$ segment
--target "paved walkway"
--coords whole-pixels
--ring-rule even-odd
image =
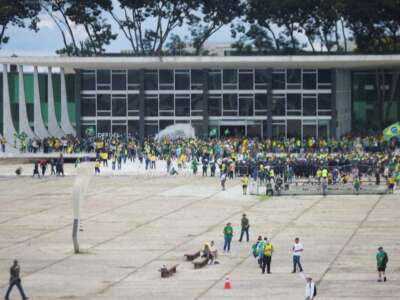
[[[22,267],[24,287],[31,299],[255,299],[304,299],[304,282],[298,274],[291,274],[291,261],[290,250],[293,238],[299,235],[305,248],[302,264],[307,274],[318,280],[318,299],[397,299],[400,294],[400,267],[398,231],[400,214],[400,195],[326,196],[285,196],[265,200],[252,196],[242,196],[239,181],[227,181],[228,190],[221,193],[217,179],[187,176],[177,177],[138,176],[93,177],[85,202],[82,206],[83,230],[80,234],[81,247],[86,254],[74,255],[72,250],[71,233],[72,210],[71,205],[71,193],[74,177],[37,179],[5,177],[0,179],[0,292],[4,295],[8,279],[8,270],[13,258],[19,258]],[[205,241],[215,240],[218,248],[222,248],[222,228],[227,221],[233,222],[236,235],[229,255],[220,255],[220,264],[194,271],[191,263],[183,261],[183,253],[197,251]],[[272,275],[262,275],[250,253],[251,243],[237,243],[240,220],[242,213],[248,213],[251,225],[252,242],[259,233],[270,237],[276,249],[272,262]],[[388,283],[376,283],[375,260],[376,248],[382,244],[389,253]],[[158,270],[163,264],[170,265],[179,263],[178,274],[168,279],[161,279]],[[231,275],[233,290],[223,290],[223,282],[226,275]]]

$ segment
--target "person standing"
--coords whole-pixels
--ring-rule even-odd
[[[240,237],[239,242],[242,242],[243,236],[245,232],[246,234],[246,238],[248,243],[249,241],[249,228],[250,226],[248,218],[247,219],[246,214],[243,214],[241,221],[241,233]]]
[[[40,178],[39,167],[39,161],[35,161],[34,166],[32,178],[33,177],[36,175],[39,177],[37,178]]]
[[[226,226],[225,226],[223,231],[224,237],[224,249],[223,247],[224,253],[227,252],[229,253],[230,251],[230,247],[233,235],[233,229],[231,225],[232,224],[228,222]]]
[[[387,280],[385,272],[388,261],[389,260],[388,257],[387,253],[384,251],[382,246],[378,248],[378,252],[376,256],[377,265],[378,275],[378,282],[382,282],[382,274],[383,276],[383,281],[386,282]]]
[[[220,177],[221,186],[223,191],[225,191],[226,177],[226,173],[222,173]]]
[[[264,247],[263,257],[262,266],[262,274],[265,274],[265,269],[267,269],[267,273],[270,274],[271,274],[271,267],[272,253],[274,252],[274,248],[269,239],[268,239]]]
[[[309,277],[307,278],[306,279],[305,296],[305,300],[313,300],[315,298],[316,294],[316,288],[315,284],[312,279],[313,278]]]
[[[244,175],[241,179],[242,187],[243,191],[243,195],[246,195],[247,193],[247,189],[249,181],[249,179],[247,175]]]
[[[303,269],[300,261],[301,255],[304,249],[303,250],[303,246],[300,242],[300,240],[297,236],[294,241],[294,244],[292,248],[293,258],[293,269],[292,273],[296,273],[297,269],[297,265],[298,267],[300,272],[303,272]]]
[[[9,300],[9,296],[14,286],[16,286],[18,289],[20,293],[23,300],[25,300],[29,299],[25,294],[21,283],[20,272],[20,267],[17,260],[14,260],[13,264],[10,269],[10,275],[9,286],[5,296],[5,300]]]

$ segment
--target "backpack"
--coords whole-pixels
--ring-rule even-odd
[[[317,295],[317,288],[315,283],[314,286],[314,290],[313,297],[316,297]]]

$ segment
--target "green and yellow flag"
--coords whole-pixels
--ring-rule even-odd
[[[398,122],[391,125],[383,130],[383,135],[385,140],[388,141],[395,137],[400,138],[400,122]]]

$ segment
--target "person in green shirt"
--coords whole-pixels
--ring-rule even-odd
[[[224,236],[224,249],[223,247],[224,252],[230,252],[230,247],[233,235],[233,229],[231,225],[231,223],[227,223],[227,224],[224,228],[223,232]]]
[[[388,260],[388,256],[386,252],[384,251],[382,246],[378,248],[378,252],[376,255],[377,267],[378,273],[379,279],[378,277],[378,282],[382,282],[382,274],[383,276],[383,281],[386,282],[387,280],[385,272]]]

